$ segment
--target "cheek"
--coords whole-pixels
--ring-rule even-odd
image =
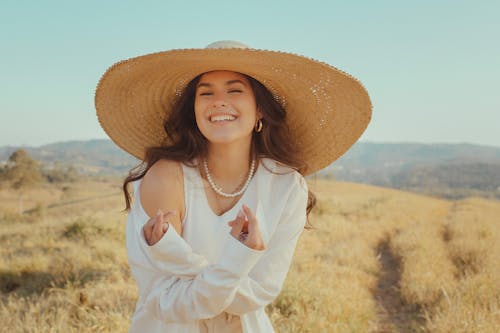
[[[203,112],[203,103],[198,102],[200,101],[195,100],[194,107],[195,117],[197,122],[199,122],[201,119]]]
[[[195,113],[195,118],[196,124],[201,131],[204,127],[204,125],[203,118],[202,118],[200,113],[196,112]]]

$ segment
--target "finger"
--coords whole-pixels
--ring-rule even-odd
[[[255,231],[259,231],[260,233],[258,226],[258,221],[257,219],[249,207],[245,205],[243,205],[243,211],[246,215],[248,218],[248,233],[251,234],[255,232]]]
[[[148,220],[144,225],[143,227],[144,235],[148,244],[151,245],[152,240],[153,228],[157,219],[157,216],[159,215],[156,215]],[[160,210],[157,213],[160,214]]]
[[[163,236],[163,227],[164,221],[163,217],[164,215],[160,209],[157,214],[155,222],[153,226],[152,233],[153,238],[157,241]]]
[[[148,223],[146,223],[143,228],[144,236],[146,241],[148,245],[151,245],[151,232],[152,234],[151,228],[148,227]]]
[[[249,232],[248,226],[249,222],[247,214],[244,211],[242,206],[242,210],[240,211],[243,219],[244,219],[244,223],[243,225],[242,232],[247,233]]]
[[[152,231],[153,227],[156,222],[158,215],[162,213],[160,212],[162,211],[158,210],[157,214],[149,219],[144,226],[145,228],[149,229],[150,233]]]
[[[249,223],[248,221],[244,221],[243,223],[242,232],[244,233],[248,233],[249,231],[248,227]]]
[[[234,220],[232,225],[231,232],[230,232],[232,236],[238,239],[243,227],[244,221],[243,219],[239,214],[238,217]]]
[[[248,233],[248,223],[247,221],[243,221],[242,230],[242,232],[247,233]],[[236,223],[239,222],[235,219],[236,220],[230,221],[228,222],[228,226],[231,227]]]
[[[253,249],[258,250],[265,250],[265,245],[258,225],[258,221],[256,217],[248,206],[243,205],[243,212],[247,215],[248,219],[248,227],[249,231],[246,239],[243,243]]]
[[[148,235],[151,234],[152,228],[156,219],[156,217],[152,217],[154,218],[150,218],[144,225],[143,228],[144,230]]]
[[[160,225],[162,232],[160,235],[160,238],[165,234],[169,227],[170,221],[167,219],[176,215],[176,210],[173,210],[166,213],[164,213],[162,217],[163,217],[162,222]]]

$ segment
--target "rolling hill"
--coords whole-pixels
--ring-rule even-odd
[[[338,180],[370,184],[407,190],[449,198],[461,198],[472,195],[494,198],[500,198],[500,147],[465,144],[376,143],[367,142],[358,142],[344,155],[328,167],[318,173],[315,177],[324,178],[334,178]],[[49,166],[55,163],[74,166],[80,173],[100,175],[125,175],[129,169],[139,163],[139,161],[125,153],[109,140],[89,140],[61,142],[37,147],[23,147],[36,159]],[[6,161],[11,153],[19,147],[4,146],[0,148],[0,161]]]

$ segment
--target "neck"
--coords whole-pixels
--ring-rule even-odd
[[[250,148],[251,142],[249,141],[246,147],[242,147],[241,143],[237,144],[226,144],[222,145],[209,143],[207,160],[209,169],[212,176],[221,186],[226,184],[229,185],[239,182],[248,176],[249,168],[251,162],[250,157]]]

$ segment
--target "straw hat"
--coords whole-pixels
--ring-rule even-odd
[[[224,41],[214,43],[202,49],[178,49],[145,55],[118,62],[108,69],[99,82],[95,96],[95,105],[99,121],[104,130],[118,146],[139,159],[143,159],[147,147],[169,144],[162,124],[172,105],[189,81],[202,73],[215,70],[227,70],[242,73],[254,78],[266,86],[286,110],[288,125],[291,131],[293,141],[308,164],[307,175],[327,166],[343,154],[358,140],[370,121],[372,106],[367,91],[358,80],[346,73],[327,64],[295,54],[250,48],[238,42]]]

